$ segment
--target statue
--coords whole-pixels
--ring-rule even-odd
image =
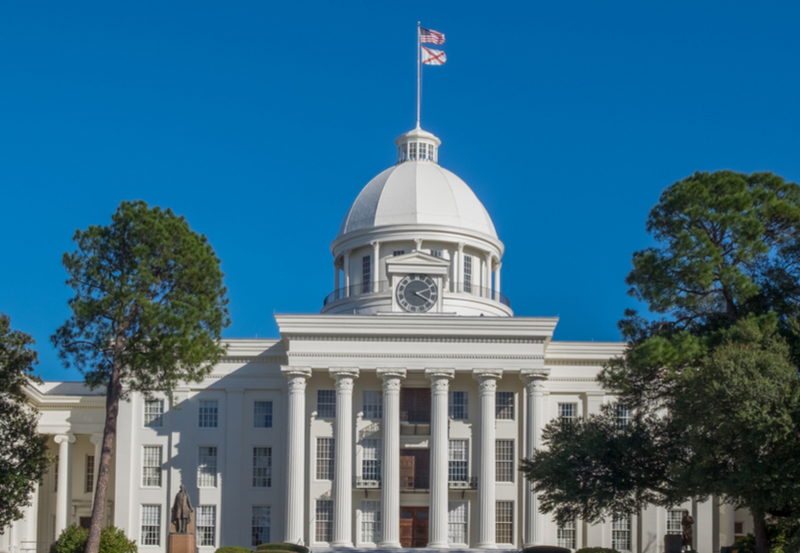
[[[178,534],[187,534],[187,527],[193,510],[190,499],[183,485],[181,485],[179,491],[176,495],[172,510],[172,516],[171,520],[175,527]]]
[[[684,511],[684,514],[681,520],[682,530],[682,543],[684,551],[693,551],[692,545],[693,537],[693,531],[692,527],[695,521],[688,511]]]

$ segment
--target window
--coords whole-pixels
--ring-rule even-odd
[[[448,503],[448,543],[453,544],[467,544],[467,502],[461,501]]]
[[[269,506],[252,506],[251,530],[251,546],[257,546],[263,543],[270,543],[271,510]]]
[[[496,392],[496,419],[503,420],[514,420],[514,392]]]
[[[253,487],[262,488],[271,487],[271,471],[272,459],[270,447],[253,447]]]
[[[94,465],[95,455],[86,455],[85,480],[85,493],[93,493],[94,475]]]
[[[449,440],[449,481],[454,482],[463,482],[468,480],[468,440]]]
[[[383,408],[381,392],[376,390],[365,390],[363,393],[363,415],[365,419],[381,419],[382,417]]]
[[[496,482],[514,482],[514,440],[496,440]]]
[[[629,409],[626,405],[618,404],[616,406],[616,424],[617,428],[621,429],[627,427],[631,420],[631,414]]]
[[[417,159],[417,143],[411,143],[409,144],[410,150],[410,158],[413,160]]]
[[[496,543],[509,544],[513,543],[513,501],[496,501]]]
[[[683,510],[669,510],[667,513],[667,534],[682,534],[682,525],[681,523],[683,514]]]
[[[216,506],[212,505],[201,505],[197,507],[196,525],[198,542],[198,546],[215,546],[216,522]]]
[[[316,500],[316,525],[315,540],[318,542],[328,542],[332,541],[333,520],[334,513],[332,500]]]
[[[254,428],[272,428],[273,418],[273,403],[270,401],[254,401]]]
[[[568,420],[570,421],[575,419],[577,415],[577,404],[573,403],[559,403],[558,406],[559,418],[563,420]]]
[[[442,250],[431,250],[431,255],[434,257],[438,258],[442,258],[443,256]]]
[[[151,428],[161,428],[163,425],[163,414],[164,402],[160,399],[155,399],[151,400],[145,400],[144,405],[144,426]]]
[[[361,534],[361,542],[372,543],[377,544],[381,542],[381,522],[380,501],[362,501]]]
[[[161,505],[141,505],[141,545],[151,545],[160,546],[161,508]]]
[[[362,441],[362,480],[379,481],[381,478],[381,441],[377,439],[366,439]]]
[[[468,420],[468,392],[460,391],[450,392],[449,403],[449,415],[451,419],[458,420]]]
[[[404,255],[405,251],[403,250],[394,250],[393,252],[393,256],[397,256]]]
[[[612,523],[612,548],[621,552],[631,550],[631,522],[630,515],[626,514],[615,514]]]
[[[743,522],[734,522],[734,532],[735,536],[744,535]]]
[[[371,255],[367,255],[362,258],[362,287],[363,293],[369,293],[371,290]]]
[[[143,446],[142,481],[142,486],[147,487],[161,487],[161,483],[162,471],[161,467],[162,461],[162,446]]]
[[[198,487],[217,487],[217,447],[213,446],[209,447],[205,446],[200,446],[198,456]]]
[[[334,418],[335,414],[336,398],[334,390],[318,390],[317,397],[317,418]]]
[[[464,256],[463,279],[463,291],[466,292],[471,293],[472,261],[472,257],[467,255]]]
[[[576,549],[576,537],[575,520],[573,519],[558,527],[557,540],[557,546],[572,549]]]
[[[215,399],[211,401],[200,401],[199,408],[199,428],[217,428],[218,424],[218,403]]]
[[[317,438],[317,454],[316,477],[319,480],[332,480],[334,468],[334,446],[335,448],[334,438]]]

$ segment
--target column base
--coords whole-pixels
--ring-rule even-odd
[[[429,542],[427,546],[428,548],[437,549],[450,549],[450,547],[449,543],[445,542]]]
[[[402,548],[402,546],[400,542],[382,542],[378,544],[379,549],[380,548]]]
[[[497,549],[497,544],[495,543],[487,543],[481,544],[479,543],[476,547],[479,549]]]
[[[330,548],[353,548],[353,544],[352,542],[344,541],[334,541],[329,543]]]

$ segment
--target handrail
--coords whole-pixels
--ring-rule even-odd
[[[323,307],[335,301],[349,297],[356,297],[369,294],[385,292],[390,290],[390,281],[379,281],[376,283],[371,282],[365,283],[360,283],[337,289],[326,296],[323,302]],[[479,297],[494,300],[510,308],[511,307],[509,298],[505,295],[490,288],[478,286],[472,283],[454,283],[450,282],[446,288],[445,292],[450,293],[458,293],[469,294]]]

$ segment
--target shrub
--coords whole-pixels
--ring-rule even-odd
[[[574,553],[619,553],[616,549],[597,547],[590,547],[586,548],[579,549]]]
[[[571,549],[555,546],[532,546],[521,550],[525,553],[571,553]]]
[[[309,553],[309,549],[306,547],[301,545],[288,543],[271,543],[269,544],[262,544],[257,547],[257,551],[280,551],[292,553]]]
[[[252,550],[249,548],[237,546],[226,546],[217,549],[215,553],[252,553]]]
[[[57,540],[50,548],[50,553],[85,553],[86,544],[88,540],[88,530],[76,525],[71,525],[63,531]],[[135,541],[128,540],[123,531],[113,526],[102,529],[99,547],[99,553],[137,553],[138,551]]]

